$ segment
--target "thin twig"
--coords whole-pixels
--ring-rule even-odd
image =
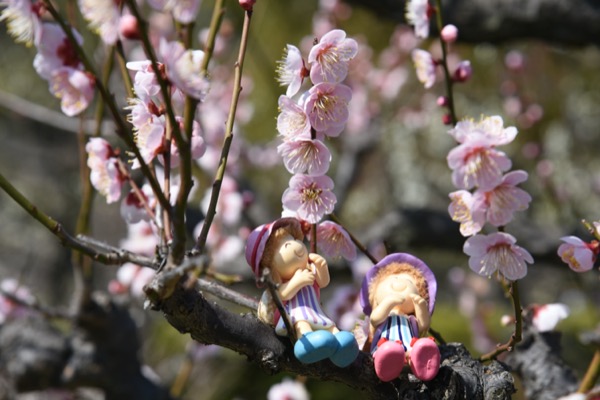
[[[46,318],[72,320],[75,316],[67,311],[54,309],[44,306],[37,301],[37,299],[26,300],[15,295],[15,294],[0,288],[0,295],[6,298],[12,302],[35,311],[39,313]]]
[[[377,264],[378,262],[377,258],[375,258],[361,242],[343,225],[338,217],[334,214],[330,214],[330,217],[332,221],[333,221],[344,228],[357,248],[370,259],[373,264]]]
[[[219,298],[230,302],[247,308],[251,310],[256,311],[258,307],[258,303],[256,299],[242,294],[234,290],[228,288],[216,282],[206,280],[201,278],[197,280],[197,286],[199,290],[207,292]]]
[[[233,128],[240,95],[242,88],[241,84],[243,67],[248,40],[252,11],[246,11],[243,27],[238,58],[235,67],[234,85],[232,97],[226,128],[224,141],[219,164],[213,186],[209,205],[201,232],[194,248],[194,253],[203,251],[208,235],[209,229],[216,214],[216,209],[219,197],[221,186],[225,173],[229,151],[233,137]]]
[[[156,259],[134,253],[124,249],[113,246],[93,238],[81,234],[77,236],[77,240],[84,245],[92,249],[100,250],[105,254],[109,254],[116,259],[121,260],[116,264],[121,264],[126,262],[130,262],[141,266],[145,266],[154,269],[158,269],[160,262]]]
[[[495,359],[501,354],[507,351],[512,351],[515,345],[522,340],[522,310],[520,302],[520,297],[518,287],[518,281],[513,281],[510,286],[510,294],[512,299],[515,318],[515,330],[511,336],[507,343],[497,346],[495,350],[489,353],[483,355],[478,359],[481,361],[487,361]]]
[[[457,119],[455,109],[454,99],[453,92],[453,81],[449,71],[447,59],[447,46],[446,42],[442,38],[441,34],[439,38],[442,51],[442,60],[441,64],[444,72],[445,80],[446,90],[448,101],[448,107],[450,114],[452,125],[456,125]],[[439,33],[443,29],[442,10],[441,4],[441,0],[436,0],[436,21]]]
[[[586,393],[591,390],[596,382],[600,376],[600,348],[596,344],[596,349],[593,357],[583,378],[577,391],[579,393]]]
[[[271,276],[269,268],[264,268],[261,280],[265,283],[270,294],[280,314],[280,318],[282,318],[287,331],[289,337],[294,344],[298,338],[297,337],[296,332],[291,322],[288,314],[279,295],[277,284],[273,280]]]

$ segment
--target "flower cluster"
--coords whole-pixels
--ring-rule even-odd
[[[282,202],[287,214],[298,218],[311,224],[318,224],[325,215],[333,212],[337,199],[333,192],[334,184],[332,179],[326,175],[329,169],[332,156],[325,143],[325,139],[339,136],[344,129],[349,117],[349,103],[352,97],[352,89],[341,82],[347,77],[350,62],[358,53],[358,44],[354,39],[348,38],[343,30],[335,29],[323,35],[318,43],[312,47],[305,62],[299,49],[292,45],[287,45],[285,57],[279,64],[278,79],[282,86],[287,86],[286,95],[281,95],[278,102],[280,113],[277,119],[277,129],[282,142],[277,148],[287,170],[293,175],[282,197]],[[333,256],[355,257],[356,251],[348,235],[342,227],[332,222],[322,223],[317,232],[317,240],[324,239],[320,242],[323,251]],[[307,77],[312,85],[308,90],[301,92],[302,85]]]
[[[113,203],[120,199],[123,185],[126,180],[119,166],[119,162],[116,152],[108,142],[101,138],[91,138],[86,145],[86,151],[88,154],[87,164],[90,169],[90,180],[95,189],[106,198],[107,203]]]
[[[34,59],[34,67],[37,73],[48,82],[50,92],[57,98],[61,100],[61,110],[68,116],[74,116],[87,109],[94,96],[94,78],[87,73],[77,54],[74,45],[63,31],[57,24],[49,23],[43,23],[40,29],[39,40],[35,42],[38,52]],[[74,29],[73,35],[80,46],[83,40]]]
[[[512,142],[518,133],[515,127],[504,128],[502,117],[492,117],[482,117],[480,121],[466,120],[460,122],[448,133],[458,142],[458,146],[450,151],[447,158],[448,165],[452,170],[452,182],[458,190],[450,193],[451,203],[448,210],[453,220],[460,223],[460,231],[463,236],[473,236],[466,241],[464,248],[465,253],[471,256],[469,263],[470,267],[479,274],[488,276],[497,271],[510,280],[522,279],[526,274],[526,263],[533,263],[531,255],[524,249],[516,245],[516,239],[508,233],[498,232],[487,235],[478,234],[487,222],[496,227],[503,227],[512,220],[515,212],[527,209],[532,197],[517,185],[525,181],[528,176],[526,172],[521,170],[508,172],[512,165],[510,158],[496,147]]]

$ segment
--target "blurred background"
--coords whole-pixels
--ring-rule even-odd
[[[290,176],[275,153],[277,100],[284,91],[275,80],[276,65],[287,43],[297,45],[306,57],[313,38],[337,25],[361,45],[346,83],[353,88],[350,120],[344,133],[327,143],[334,153],[330,175],[336,183],[337,215],[347,228],[378,256],[385,255],[384,244],[389,251],[409,252],[423,259],[435,271],[440,287],[432,325],[448,342],[463,342],[475,357],[508,340],[512,329],[500,325],[502,315],[511,314],[512,306],[495,279],[481,278],[469,270],[457,224],[452,222],[447,212],[452,185],[445,157],[454,144],[441,120],[444,112],[435,101],[445,90],[441,77],[428,91],[417,81],[409,52],[417,46],[440,56],[438,39],[416,40],[410,28],[383,19],[364,9],[334,2],[260,0],[255,7],[246,61],[242,112],[234,140],[242,147],[232,158],[232,173],[242,191],[253,194],[239,226],[251,229],[281,215],[281,197]],[[530,179],[521,186],[534,197],[528,210],[520,213],[507,229],[536,259],[520,285],[522,305],[564,302],[572,312],[557,328],[563,333],[564,358],[581,378],[593,353],[579,342],[578,335],[598,325],[600,298],[598,269],[580,275],[573,272],[555,255],[562,236],[574,234],[585,240],[592,239],[579,220],[600,221],[600,130],[600,50],[593,46],[569,47],[527,40],[498,44],[463,44],[459,41],[450,46],[450,66],[469,59],[474,70],[470,81],[454,86],[458,118],[502,115],[506,126],[516,126],[519,131],[516,141],[503,149],[513,160],[513,169],[527,170]],[[80,200],[79,119],[67,119],[31,65],[36,49],[14,44],[2,24],[0,36],[0,172],[41,209],[73,232]],[[167,385],[180,384],[185,399],[263,399],[272,385],[283,380],[285,373],[270,377],[230,350],[194,344],[167,324],[158,313],[141,310],[142,298],[127,297],[143,338],[142,359]],[[30,288],[45,305],[68,306],[73,285],[70,251],[2,192],[0,200],[0,279],[11,277]],[[334,283],[323,292],[323,301],[338,319],[353,317],[352,303],[368,262],[362,259],[352,262],[329,259]],[[229,2],[221,33],[224,48],[216,54],[212,68],[214,79],[231,79],[243,15],[236,2]],[[117,205],[109,205],[98,195],[94,201],[93,236],[117,247],[128,232]],[[260,294],[239,250],[215,269],[242,277],[231,288],[258,298]],[[353,392],[342,384],[309,380],[305,384],[313,399],[338,399]],[[200,203],[213,178],[207,169],[198,169],[199,191],[190,203],[189,218],[191,228],[202,218]],[[98,265],[95,269],[94,287],[106,291],[118,268]],[[86,51],[99,61],[105,56],[97,38],[88,32],[84,34]],[[204,0],[196,28],[199,32],[208,26],[213,2]],[[110,87],[125,107],[122,85],[116,75]],[[136,55],[136,43],[125,43],[129,54]],[[231,311],[249,312],[243,308],[223,302]],[[227,103],[230,92],[223,91],[221,102]],[[123,146],[114,135],[107,138],[114,144]],[[92,106],[83,118],[93,118]]]

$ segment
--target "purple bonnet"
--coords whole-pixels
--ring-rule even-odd
[[[416,257],[407,253],[393,253],[383,258],[367,272],[362,284],[359,296],[361,305],[365,315],[369,315],[372,311],[372,306],[369,301],[369,286],[372,280],[381,269],[392,263],[406,263],[414,267],[421,272],[427,283],[429,298],[429,311],[431,315],[434,309],[437,290],[437,282],[433,273],[427,265],[423,261]]]

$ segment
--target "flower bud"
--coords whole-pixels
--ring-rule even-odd
[[[472,68],[470,62],[471,61],[465,60],[460,63],[454,73],[453,78],[455,82],[464,82],[470,79],[472,75]]]
[[[437,105],[441,107],[445,107],[448,106],[449,102],[449,101],[448,97],[444,96],[439,96],[436,101]]]
[[[442,116],[442,121],[444,125],[452,125],[452,118],[450,114],[446,114]]]
[[[132,40],[136,40],[140,39],[140,35],[138,22],[135,16],[128,14],[121,16],[119,24],[119,29],[120,33],[124,38]]]
[[[440,35],[443,41],[447,43],[452,43],[456,41],[458,33],[458,28],[454,25],[450,24],[445,26],[444,27],[441,32]]]
[[[256,0],[239,0],[239,3],[242,8],[247,11],[252,11],[253,7],[253,6],[256,2]]]

